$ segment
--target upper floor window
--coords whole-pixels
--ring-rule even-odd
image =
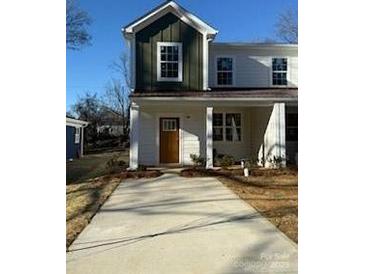
[[[233,85],[233,58],[229,57],[218,57],[217,60],[217,85],[229,85]]]
[[[287,58],[273,58],[272,61],[272,85],[287,85]]]
[[[157,81],[167,81],[182,82],[182,43],[172,42],[157,42]]]

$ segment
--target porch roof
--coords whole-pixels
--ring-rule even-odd
[[[282,99],[297,100],[298,96],[298,88],[219,88],[208,91],[144,91],[134,91],[129,97],[136,98],[160,97],[162,98],[177,97],[181,98],[181,97],[194,99],[203,98],[209,99],[210,98],[224,98],[228,99],[232,98],[247,99],[267,99],[271,100],[275,99],[278,100]]]

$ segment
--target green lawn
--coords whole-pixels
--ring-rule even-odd
[[[124,161],[128,164],[129,154],[128,150],[124,151],[112,152],[107,152],[95,154],[85,155],[83,158],[74,160],[74,161],[66,163],[66,184],[76,183],[92,178],[108,174],[108,169],[107,171],[106,165],[107,161],[114,157],[116,155],[118,155],[120,159]]]

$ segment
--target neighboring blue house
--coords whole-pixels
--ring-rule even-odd
[[[71,118],[67,117],[66,118],[66,160],[71,160],[82,157],[83,155],[83,147],[84,133],[84,129],[88,124],[88,122]]]

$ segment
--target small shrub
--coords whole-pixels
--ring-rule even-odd
[[[250,169],[257,168],[259,167],[259,163],[260,163],[258,159],[255,157],[254,157],[250,158],[251,159],[245,161],[245,167],[250,168]]]
[[[144,165],[139,165],[136,171],[147,171],[147,167]]]
[[[256,162],[258,166],[265,166],[265,157],[263,156],[261,157],[256,159]]]
[[[274,167],[275,168],[282,168],[284,165],[284,160],[286,159],[280,156],[274,156],[268,160],[270,164],[271,163]]]
[[[190,157],[195,166],[204,166],[205,164],[205,158],[200,156],[198,156],[195,154],[190,154]]]
[[[250,169],[254,167],[254,162],[251,160],[245,160],[244,163],[244,168],[249,168]]]
[[[221,166],[222,167],[226,167],[234,165],[235,163],[234,157],[230,155],[218,155],[216,161],[217,165]],[[219,157],[220,156],[222,157]]]
[[[115,156],[114,156],[109,160],[107,161],[106,166],[109,173],[109,174],[116,173],[120,172],[126,169],[127,167],[127,165],[125,161],[121,160],[119,160],[119,156],[117,155]]]

